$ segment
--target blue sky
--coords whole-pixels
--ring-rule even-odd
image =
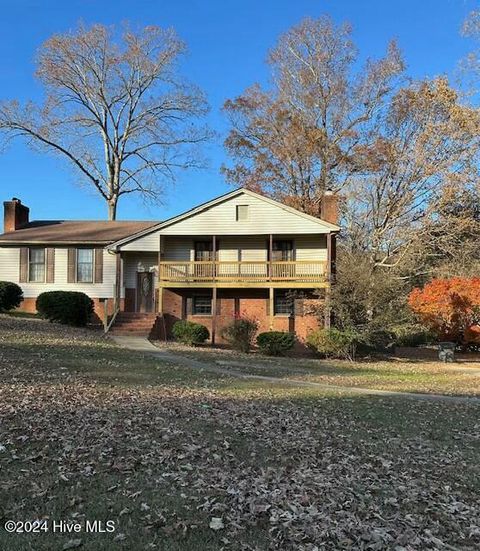
[[[327,12],[338,22],[348,20],[353,24],[354,36],[362,57],[378,57],[382,54],[389,39],[395,37],[404,53],[410,75],[417,77],[453,74],[459,60],[471,46],[458,32],[465,16],[479,5],[478,1],[466,0],[148,0],[0,0],[0,52],[2,63],[0,74],[0,98],[37,99],[41,97],[41,89],[34,78],[34,55],[40,44],[52,34],[72,30],[80,19],[88,23],[118,24],[126,20],[141,25],[173,26],[189,46],[189,53],[182,65],[182,73],[204,89],[212,109],[207,122],[220,134],[215,142],[205,149],[211,165],[204,171],[183,173],[175,187],[169,188],[163,205],[145,207],[138,199],[126,198],[119,206],[119,219],[163,219],[229,190],[219,170],[226,158],[222,144],[227,128],[226,122],[220,110],[225,99],[234,97],[254,82],[266,82],[269,75],[265,60],[268,49],[273,46],[278,35],[306,16],[315,17]],[[17,195],[30,207],[32,219],[66,218],[89,219],[106,218],[106,208],[101,198],[93,191],[75,186],[73,172],[63,160],[34,152],[18,143],[0,155],[0,199],[5,200]]]

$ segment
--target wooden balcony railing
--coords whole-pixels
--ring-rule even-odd
[[[201,261],[191,262],[161,261],[159,267],[159,282],[225,282],[283,282],[287,281],[298,282],[325,282],[327,271],[327,263],[323,261],[284,261],[280,262],[252,261],[238,261],[234,262],[226,261]]]

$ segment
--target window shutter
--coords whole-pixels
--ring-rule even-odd
[[[28,270],[29,256],[29,252],[27,247],[20,248],[19,267],[19,282],[24,283],[28,282]]]
[[[221,313],[221,298],[218,298],[217,296],[216,305],[216,315],[220,315]]]
[[[95,269],[94,282],[97,283],[103,283],[103,250],[102,248],[99,248],[95,249]]]
[[[270,300],[268,297],[265,302],[266,302],[266,315],[269,316],[270,316]]]
[[[70,283],[75,283],[76,281],[76,249],[74,248],[69,248],[68,251],[68,265],[67,282]]]
[[[55,248],[46,248],[46,283],[54,283],[55,279]]]

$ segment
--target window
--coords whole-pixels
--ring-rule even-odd
[[[274,240],[272,244],[272,251],[273,261],[294,261],[294,252],[293,241],[289,240]]]
[[[204,295],[198,295],[193,297],[192,302],[192,315],[212,315],[212,302],[211,297]]]
[[[29,282],[45,282],[45,248],[29,248]]]
[[[276,292],[274,298],[274,315],[293,315],[293,302],[292,298],[288,296],[286,292]]]
[[[88,283],[93,283],[93,276],[94,258],[93,249],[77,249],[77,282]]]
[[[213,241],[195,241],[195,261],[213,261]]]
[[[248,205],[237,205],[236,208],[236,220],[239,221],[243,221],[248,220]]]

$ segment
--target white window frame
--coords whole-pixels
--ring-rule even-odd
[[[93,284],[95,281],[95,249],[90,247],[82,247],[76,249],[75,279],[76,283],[87,284]],[[79,251],[90,250],[92,251],[92,276],[91,281],[80,281],[78,277],[79,273],[78,266],[79,268]],[[84,262],[81,264],[85,264]]]
[[[46,274],[47,270],[46,261],[46,256],[47,256],[45,247],[28,247],[28,282],[31,283],[45,283],[46,281]],[[31,263],[31,253],[32,249],[39,250],[43,250],[43,280],[32,280],[31,277],[31,269],[30,271]],[[37,264],[41,264],[39,263],[34,263]]]

